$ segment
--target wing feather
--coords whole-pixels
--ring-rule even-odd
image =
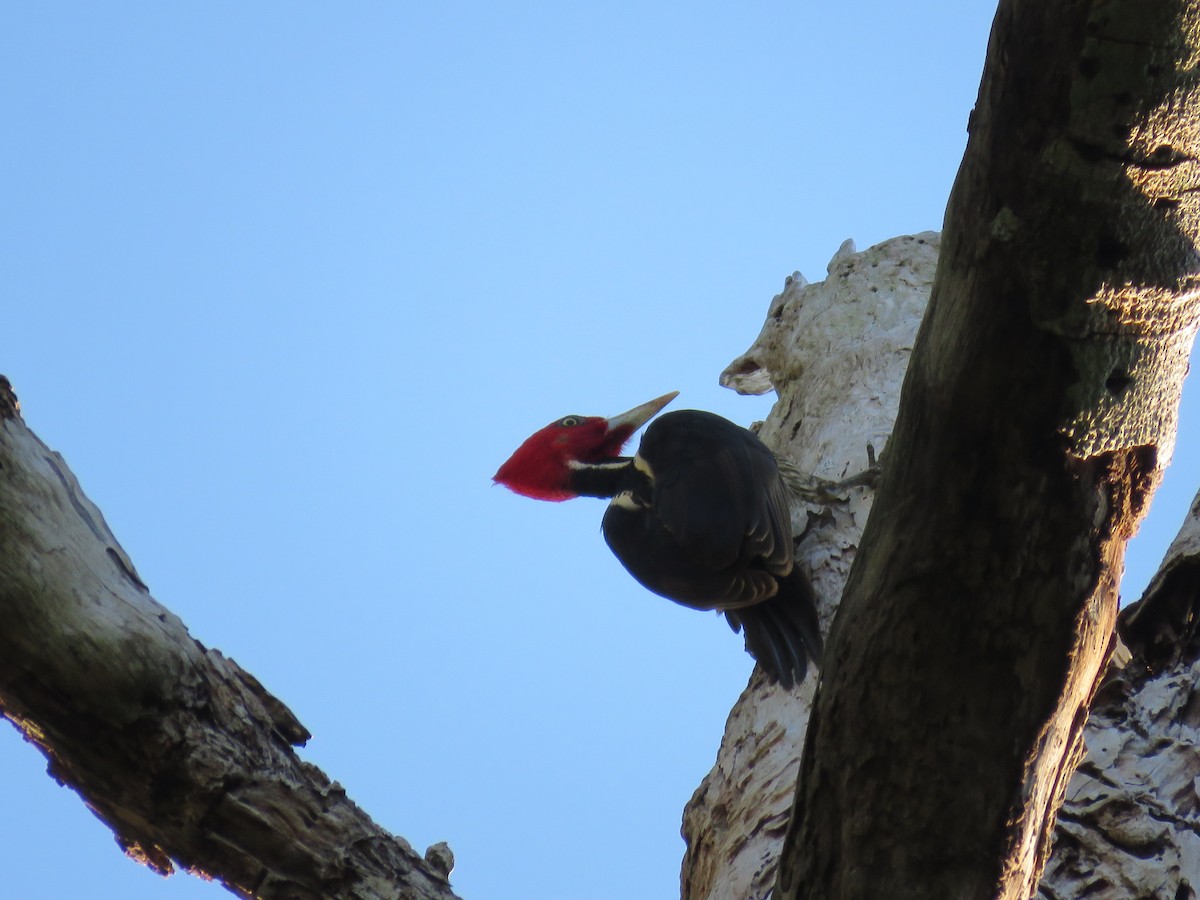
[[[718,417],[711,416],[727,428],[714,427],[712,422],[697,423],[700,427],[682,429],[664,441],[662,433],[648,432],[638,453],[646,457],[654,473],[651,507],[666,528],[697,563],[711,570],[756,563],[776,574],[786,574],[792,566],[792,543],[786,494],[773,455],[753,434]],[[656,456],[670,457],[670,466],[654,466]],[[672,422],[667,416],[659,422]]]

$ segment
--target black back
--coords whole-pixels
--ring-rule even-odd
[[[631,466],[626,467],[601,525],[607,543],[632,576],[650,590],[689,607],[724,611],[735,630],[744,629],[749,650],[776,679],[788,685],[804,676],[806,656],[819,661],[820,641],[814,597],[806,579],[793,572],[793,546],[787,497],[774,456],[754,434],[713,413],[683,409],[663,415],[650,423]]]

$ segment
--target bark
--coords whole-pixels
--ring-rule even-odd
[[[938,274],[912,356],[880,486],[826,651],[826,667],[808,731],[794,814],[780,866],[779,897],[1026,898],[1033,894],[1049,848],[1050,826],[1079,753],[1086,712],[1110,643],[1124,549],[1172,452],[1178,401],[1197,318],[1197,177],[1196,10],[1192,5],[1014,1],[999,8],[967,151],[948,209]]]
[[[1086,755],[1069,783],[1056,828],[1053,853],[1037,896],[1043,900],[1116,896],[1195,900],[1200,880],[1200,703],[1196,690],[1200,677],[1200,501],[1198,494],[1185,524],[1141,600],[1124,610],[1118,625],[1131,652],[1128,661],[1110,673],[1096,699],[1085,731]]]
[[[766,322],[754,345],[726,369],[721,382],[741,393],[779,392],[779,400],[758,432],[793,475],[798,471],[837,481],[868,466],[868,446],[882,452],[896,413],[900,384],[920,318],[928,300],[937,258],[937,233],[895,238],[858,254],[848,241],[830,262],[828,279],[810,285],[796,272],[771,303]],[[687,846],[681,877],[683,900],[759,900],[770,893],[794,795],[796,775],[816,679],[811,676],[793,692],[781,690],[756,673],[730,715],[716,762],[685,809],[683,831]],[[812,578],[819,599],[823,629],[827,631],[853,559],[874,494],[871,487],[855,487],[819,503],[794,503],[793,530],[802,537],[796,557]]]
[[[50,776],[76,790],[130,855],[166,875],[175,864],[220,880],[235,893],[274,900],[318,900],[322,898],[452,900],[447,878],[452,862],[444,845],[431,848],[426,862],[403,840],[380,829],[346,795],[344,789],[294,752],[310,736],[289,710],[235,663],[191,638],[182,622],[153,599],[128,558],[63,461],[24,426],[8,381],[0,377],[0,620],[0,711],[48,756]]]
[[[1086,755],[1071,780],[1056,825],[1052,855],[1037,895],[1044,900],[1118,896],[1193,899],[1200,877],[1200,726],[1194,690],[1200,670],[1200,495],[1144,597],[1121,613],[1118,626],[1132,650],[1106,676],[1085,728]],[[830,264],[830,279],[809,286],[797,272],[770,305],[764,330],[752,348],[727,369],[721,380],[742,393],[762,393],[777,385],[781,398],[760,430],[783,459],[802,464],[813,457],[788,458],[790,435],[796,435],[796,451],[819,444],[825,457],[852,456],[864,440],[879,441],[890,430],[908,350],[933,282],[938,234],[890,240],[859,255],[842,250]],[[777,867],[811,702],[812,684],[793,697],[754,678],[732,711],[715,765],[685,809],[684,832],[688,845],[682,872],[683,899],[767,898]],[[814,575],[826,623],[834,612],[873,494],[863,489],[845,492],[845,502],[797,508],[801,560]],[[867,424],[873,411],[885,417]]]

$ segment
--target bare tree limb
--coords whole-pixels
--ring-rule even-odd
[[[273,900],[359,899],[453,900],[446,877],[452,862],[436,849],[427,863],[407,843],[376,826],[347,796],[343,788],[293,751],[310,736],[289,710],[235,663],[191,638],[182,622],[153,599],[97,509],[84,494],[60,455],[46,448],[24,424],[8,381],[0,376],[0,620],[0,711],[47,755],[51,776],[76,790],[131,855],[165,875],[177,864],[219,880],[236,893]]]
[[[781,864],[781,897],[990,897],[1020,900],[1033,894],[1049,848],[1050,826],[1080,749],[1086,710],[1110,645],[1123,550],[1173,449],[1179,393],[1197,323],[1200,121],[1195,60],[1198,41],[1195,5],[1013,1],[1000,4],[967,153],[949,205],[938,276],[911,360],[882,481],[832,633],[803,758],[795,813]]]

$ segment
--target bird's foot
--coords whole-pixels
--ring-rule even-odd
[[[781,474],[790,491],[800,500],[815,505],[841,504],[849,501],[848,490],[859,487],[877,488],[882,469],[880,464],[875,458],[874,448],[867,444],[868,467],[854,474],[839,480],[832,480],[821,478],[812,474],[804,473],[785,463],[781,464]]]

